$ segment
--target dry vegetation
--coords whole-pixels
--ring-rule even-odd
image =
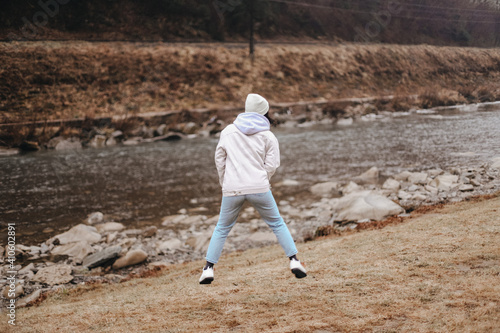
[[[44,302],[33,307],[18,310],[16,332],[49,332],[62,331],[89,332],[379,332],[500,332],[500,286],[498,282],[500,274],[500,228],[498,221],[500,198],[497,194],[494,198],[437,207],[428,213],[408,219],[405,223],[393,224],[382,229],[370,230],[339,237],[323,238],[299,245],[300,256],[307,265],[310,275],[305,279],[297,280],[288,272],[286,259],[278,246],[256,249],[224,256],[216,268],[216,280],[211,286],[197,285],[202,261],[171,266],[159,276],[132,280],[117,285],[91,285],[49,296]],[[0,330],[8,332],[5,318],[0,324]]]
[[[295,102],[301,100],[330,100],[342,97],[358,97],[394,94],[400,96],[423,94],[422,105],[426,106],[495,100],[500,99],[500,50],[494,49],[422,46],[380,45],[266,45],[258,47],[254,65],[248,59],[246,49],[238,46],[226,47],[219,44],[189,46],[162,44],[63,42],[0,43],[0,98],[1,122],[10,122],[126,114],[205,107],[240,106],[248,92],[263,93],[271,102]],[[410,106],[403,96],[394,108],[403,109]]]

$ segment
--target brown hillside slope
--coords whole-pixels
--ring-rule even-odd
[[[429,214],[410,219],[405,223],[335,238],[322,239],[299,245],[300,257],[307,263],[309,277],[297,281],[287,269],[287,260],[278,246],[250,250],[225,256],[216,267],[216,279],[212,285],[197,285],[202,261],[172,266],[159,277],[132,280],[121,284],[83,287],[74,291],[56,294],[37,306],[18,310],[16,332],[233,332],[499,332],[500,312],[500,222],[499,218],[500,196],[492,199],[448,205]],[[0,331],[7,331],[5,317],[0,324]]]
[[[0,43],[0,122],[7,122],[130,114],[194,108],[229,106],[242,106],[246,95],[251,92],[261,93],[272,102],[291,102],[367,96],[429,94],[440,104],[453,104],[500,99],[500,49],[390,45],[282,45],[276,44],[258,45],[254,65],[249,60],[246,47],[241,45],[205,44],[194,46],[160,43],[142,44],[113,42],[109,43],[65,42],[29,42],[23,43]],[[432,106],[432,101],[421,106]]]

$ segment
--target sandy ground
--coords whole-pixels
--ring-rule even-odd
[[[298,245],[300,257],[307,265],[309,276],[301,280],[295,279],[288,269],[288,261],[278,246],[254,249],[224,256],[216,267],[216,279],[212,285],[198,285],[198,280],[203,261],[170,266],[157,276],[131,280],[120,284],[84,286],[52,295],[38,305],[17,310],[17,327],[9,328],[4,312],[0,326],[1,332],[246,332],[500,332],[500,246],[500,221],[499,217],[500,199],[498,194],[492,198],[452,204],[433,210],[426,214],[407,218],[403,223],[390,225],[382,229],[363,231],[339,237],[324,238]]]

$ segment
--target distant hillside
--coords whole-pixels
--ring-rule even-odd
[[[430,0],[353,0],[165,0],[18,0],[0,2],[0,38],[5,40],[14,39],[32,40],[55,39],[115,40],[210,41],[233,41],[246,40],[249,35],[250,20],[253,13],[256,40],[284,40],[288,41],[305,40],[350,41],[396,43],[424,43],[442,45],[485,46],[500,46],[500,12],[496,3],[491,1],[443,0],[438,2]]]

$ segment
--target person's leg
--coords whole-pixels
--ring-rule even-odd
[[[206,259],[208,263],[215,264],[217,263],[222,252],[225,241],[229,233],[236,222],[238,215],[245,200],[245,196],[233,196],[231,197],[223,197],[222,200],[219,219],[211,238],[207,252]]]
[[[287,257],[295,256],[298,252],[292,237],[288,228],[280,214],[276,203],[271,191],[264,193],[246,195],[246,197],[251,204],[255,207],[263,219],[269,226],[275,234]]]

